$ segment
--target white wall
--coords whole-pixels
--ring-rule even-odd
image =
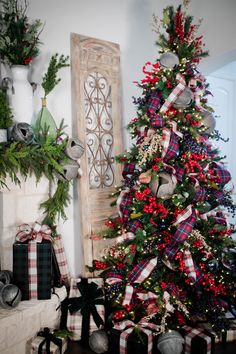
[[[40,82],[42,75],[47,67],[49,57],[56,52],[70,55],[70,33],[73,32],[114,42],[119,43],[121,52],[122,95],[123,99],[123,127],[135,114],[135,108],[132,102],[132,95],[136,96],[140,93],[132,82],[140,79],[142,75],[141,68],[147,60],[155,60],[158,56],[158,52],[154,44],[156,35],[151,28],[152,17],[153,13],[162,17],[162,9],[168,5],[177,3],[177,1],[155,0],[71,0],[67,1],[61,0],[29,0],[29,18],[39,18],[46,23],[41,38],[42,44],[40,57],[33,63],[32,78],[35,82]],[[204,21],[200,31],[203,35],[212,56],[217,62],[229,52],[233,53],[236,48],[235,24],[236,6],[236,0],[192,0],[190,7],[191,13],[197,18],[202,17]],[[60,74],[63,80],[48,98],[48,107],[58,123],[63,117],[68,126],[67,131],[71,135],[71,92],[70,69],[63,69]],[[77,214],[76,196],[71,189],[74,199],[67,211],[68,221],[59,226],[63,236],[72,274],[78,275],[80,267],[80,254],[79,233],[76,226],[74,231],[74,219]],[[212,63],[208,60],[203,69],[208,73]],[[126,146],[131,142],[123,129]],[[37,103],[37,110],[40,106],[40,93],[38,90]]]

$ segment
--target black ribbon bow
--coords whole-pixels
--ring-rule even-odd
[[[80,292],[81,296],[79,297],[73,297],[68,299],[68,309],[72,315],[75,312],[80,311],[82,318],[81,341],[88,342],[89,334],[90,319],[90,315],[92,315],[95,322],[98,328],[102,325],[104,325],[104,322],[97,310],[96,305],[104,305],[104,297],[102,289],[98,287],[98,286],[95,282],[88,283],[88,279],[82,278],[80,282],[77,283],[77,286]]]
[[[38,354],[42,354],[43,352],[43,347],[46,342],[46,354],[50,354],[51,353],[50,348],[50,344],[51,342],[58,346],[60,351],[60,354],[62,353],[62,339],[61,339],[57,337],[52,333],[50,333],[50,329],[47,327],[46,326],[43,330],[43,331],[38,332],[37,335],[38,336],[44,337],[38,348]]]

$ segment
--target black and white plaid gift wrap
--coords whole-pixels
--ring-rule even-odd
[[[62,238],[59,234],[58,236],[53,238],[52,246],[53,246],[56,258],[60,272],[61,278],[62,283],[66,285],[65,286],[69,287],[70,285],[70,281],[71,277],[70,275],[69,268],[66,255]]]
[[[183,336],[184,336],[185,342],[185,348],[184,353],[187,354],[212,354],[214,353],[215,345],[215,334],[209,331],[202,328],[198,327],[197,328],[188,326],[184,326],[181,331]]]
[[[50,354],[62,354],[66,351],[68,343],[67,339],[58,337],[59,338],[61,339],[62,343],[62,348],[61,352],[60,349],[57,345],[52,342],[50,342]],[[30,347],[30,354],[38,354],[39,352],[39,347],[43,340],[45,339],[41,336],[37,336],[33,338]],[[47,350],[46,349],[46,343],[45,343],[42,348],[41,353],[44,354],[48,354]]]
[[[50,299],[51,297],[52,266],[52,261],[51,242],[47,241],[44,241],[41,243],[30,242],[25,243],[19,242],[15,242],[13,245],[13,275],[14,283],[18,286],[22,293],[22,300],[39,299]]]
[[[68,311],[67,322],[67,329],[72,332],[73,332],[73,336],[72,339],[75,340],[80,340],[81,338],[82,322],[82,316],[80,312],[78,311],[72,314]],[[76,279],[75,278],[71,278],[70,289],[69,294],[69,298],[77,297],[81,296],[80,292],[76,284],[82,280],[80,278]],[[104,305],[96,305],[96,308],[98,313],[103,320],[105,319],[105,310]],[[94,282],[95,283],[100,287],[102,287],[104,282],[102,278],[88,278],[88,283]],[[90,335],[93,331],[98,329],[96,324],[91,314],[90,317]]]

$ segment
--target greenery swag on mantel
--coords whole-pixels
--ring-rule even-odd
[[[17,185],[21,185],[19,174],[26,179],[33,174],[35,175],[37,183],[44,176],[52,183],[56,181],[57,187],[53,195],[49,196],[48,200],[40,204],[40,207],[43,211],[44,216],[42,223],[46,224],[53,227],[60,216],[63,220],[67,220],[65,209],[68,205],[70,200],[69,191],[69,181],[56,179],[55,174],[63,175],[63,168],[60,163],[63,161],[67,161],[68,159],[64,152],[68,139],[67,137],[62,141],[63,129],[63,121],[58,129],[58,136],[57,141],[62,140],[60,144],[51,142],[46,136],[44,140],[41,144],[37,143],[27,144],[23,142],[8,142],[0,145],[0,187],[6,187],[9,189],[6,182],[6,178],[9,176],[12,182]]]

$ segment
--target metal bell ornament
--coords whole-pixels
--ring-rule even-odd
[[[194,99],[194,97],[193,93],[190,88],[186,87],[180,94],[172,104],[174,108],[178,109],[183,109],[189,107],[192,103]]]
[[[214,131],[216,124],[215,118],[212,113],[208,111],[204,111],[203,113],[203,117],[202,126],[204,128],[203,133],[209,135]]]
[[[165,52],[167,53],[163,53],[160,57],[160,64],[163,68],[172,69],[179,65],[179,59],[177,55],[172,52]]]
[[[0,282],[4,283],[2,284],[7,284],[11,283],[11,282],[13,278],[13,273],[11,271],[7,270],[4,270],[0,271]]]
[[[158,338],[157,348],[161,353],[162,354],[181,354],[183,349],[184,340],[182,336],[181,336],[179,332],[175,331],[171,330],[173,331],[162,333]]]
[[[7,309],[11,309],[15,307],[20,303],[21,299],[21,292],[19,288],[16,285],[12,284],[7,284],[0,287],[0,307]]]
[[[30,124],[22,122],[18,123],[15,123],[12,128],[10,132],[10,140],[17,141],[22,141],[28,144],[31,143],[34,137],[33,129],[32,128]]]
[[[107,334],[103,329],[99,329],[99,330],[94,331],[91,335],[89,339],[89,345],[92,350],[96,353],[103,353],[107,352],[109,343]]]
[[[78,161],[77,160],[83,155],[84,151],[84,146],[82,142],[77,138],[70,138],[67,143],[67,145],[65,151],[66,154],[70,159]]]
[[[173,178],[173,176],[165,172],[161,172],[159,175],[159,178],[152,179],[149,185],[150,188],[153,194],[157,196],[158,198],[167,199],[171,198],[171,197],[173,194],[176,187],[177,182],[175,178]]]
[[[63,175],[57,174],[56,175],[59,180],[66,181],[70,181],[78,176],[79,171],[79,165],[75,161],[71,161],[73,162],[66,163],[62,165],[63,171]]]

